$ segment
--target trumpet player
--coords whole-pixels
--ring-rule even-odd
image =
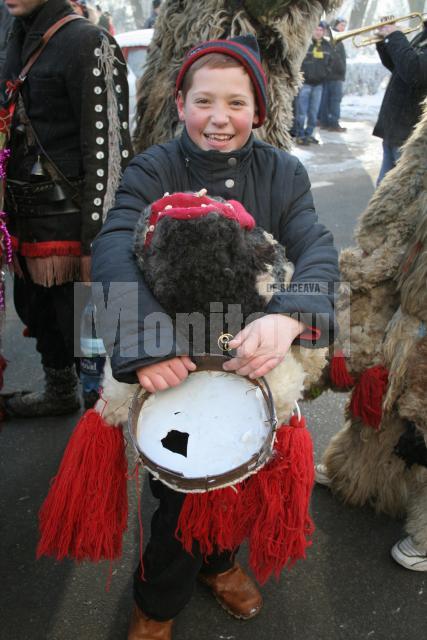
[[[410,42],[398,27],[398,21],[391,24],[384,24],[377,29],[376,35],[382,39],[376,45],[382,63],[392,74],[385,92],[376,124],[372,134],[383,139],[383,157],[382,164],[377,181],[377,187],[385,174],[395,166],[400,155],[401,147],[408,137],[421,116],[421,103],[427,94],[427,19],[423,24],[423,30]]]

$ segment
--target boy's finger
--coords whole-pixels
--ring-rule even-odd
[[[168,382],[165,378],[166,373],[161,373],[163,374],[154,374],[152,377],[152,384],[155,390],[155,391],[159,391],[166,390],[170,386]]]
[[[271,358],[265,362],[254,371],[249,374],[249,378],[256,378],[261,377],[265,375],[274,368],[281,362],[281,358],[277,357],[273,357],[275,358]]]
[[[253,357],[258,349],[259,345],[259,336],[257,332],[253,331],[247,333],[245,338],[237,349],[237,357],[245,359]]]
[[[141,386],[150,393],[154,393],[154,388],[150,380],[147,376],[143,375],[139,375],[138,377]]]
[[[242,366],[235,371],[240,375],[246,376],[250,374],[256,370],[264,364],[271,356],[261,355],[263,356],[258,356],[249,360],[243,361]]]
[[[247,364],[247,360],[237,357],[235,357],[223,363],[223,370],[228,371],[234,371],[240,368],[246,364]]]
[[[181,380],[184,380],[188,375],[188,370],[184,363],[179,359],[175,359],[171,361],[170,360],[169,368],[173,373],[176,376]]]
[[[235,349],[239,347],[246,338],[248,334],[251,329],[250,326],[248,326],[244,328],[229,342],[229,346],[231,349]]]
[[[232,349],[237,349],[241,344],[245,337],[241,331],[240,333],[235,336],[230,342],[229,340],[228,346]]]
[[[177,375],[172,368],[168,368],[166,371],[162,372],[162,376],[164,380],[165,380],[169,387],[173,387],[177,386],[188,376],[188,372],[184,369],[184,375]]]
[[[189,356],[183,356],[179,358],[179,362],[183,364],[186,369],[190,371],[195,371],[197,367],[195,363],[193,362]]]

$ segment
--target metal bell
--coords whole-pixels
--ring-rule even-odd
[[[66,200],[67,196],[66,194],[59,183],[55,183],[55,184],[51,193],[49,200],[53,202],[58,202]]]
[[[30,175],[35,178],[42,177],[47,177],[47,175],[43,167],[40,157],[40,155],[38,155],[37,159],[33,166],[31,170],[31,174]]]

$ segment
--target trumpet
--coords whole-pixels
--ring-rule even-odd
[[[362,34],[372,31],[374,32],[382,26],[399,23],[405,21],[410,22],[415,22],[415,24],[402,29],[402,33],[407,34],[416,31],[423,27],[424,20],[427,20],[427,14],[422,14],[417,12],[413,12],[401,17],[387,19],[370,26],[365,26],[342,33],[334,33],[330,27],[329,30],[329,40],[331,45],[335,46],[340,42],[348,38],[352,38],[353,45],[358,48],[381,42],[384,39],[380,36],[374,36],[363,38],[359,41],[356,39]]]

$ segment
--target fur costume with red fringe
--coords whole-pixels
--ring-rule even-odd
[[[323,458],[332,491],[346,502],[354,506],[369,504],[377,511],[397,517],[407,516],[405,529],[419,549],[427,549],[427,404],[426,399],[427,377],[427,286],[427,198],[425,186],[427,167],[427,103],[425,99],[422,118],[405,144],[397,166],[387,174],[375,192],[358,223],[355,246],[343,250],[340,256],[341,294],[337,307],[337,317],[340,328],[340,341],[347,349],[347,353],[336,353],[329,370],[332,388],[351,391],[343,427],[329,442]]]

